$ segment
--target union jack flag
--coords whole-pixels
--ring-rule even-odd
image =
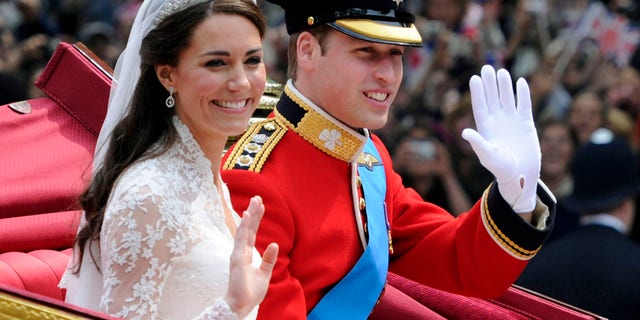
[[[588,10],[597,10],[599,13],[592,16],[594,17],[590,26],[591,30],[589,37],[593,39],[598,43],[601,55],[612,60],[619,66],[627,66],[640,41],[640,31],[637,26],[632,24],[627,18],[621,15],[608,12],[600,3],[593,3]]]

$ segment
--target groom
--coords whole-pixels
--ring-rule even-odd
[[[284,9],[287,29],[291,37],[289,52],[289,79],[274,111],[267,120],[254,124],[225,155],[222,174],[229,187],[234,208],[246,207],[251,196],[258,194],[264,199],[265,213],[257,237],[257,247],[261,252],[269,242],[278,242],[280,251],[268,293],[260,308],[259,317],[263,319],[366,319],[374,308],[407,304],[397,299],[410,299],[386,283],[388,271],[441,290],[478,297],[497,297],[507,290],[539,248],[550,231],[555,209],[555,199],[538,180],[540,169],[540,150],[532,116],[528,86],[522,79],[517,82],[517,106],[509,73],[504,70],[496,72],[488,66],[470,81],[477,130],[468,129],[462,134],[471,144],[483,165],[497,178],[470,210],[456,218],[441,208],[420,198],[416,192],[403,186],[399,175],[393,171],[389,153],[379,138],[368,130],[382,128],[402,80],[402,56],[407,47],[423,45],[405,0],[333,0],[308,3],[294,0],[272,0]],[[423,306],[410,311],[417,316],[436,315]]]

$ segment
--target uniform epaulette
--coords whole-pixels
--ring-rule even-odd
[[[287,127],[276,120],[272,118],[257,122],[252,125],[238,141],[235,147],[230,151],[231,153],[224,164],[223,170],[238,169],[242,169],[255,172],[259,172],[273,149],[287,131]]]

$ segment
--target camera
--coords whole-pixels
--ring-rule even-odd
[[[430,160],[435,158],[437,154],[437,150],[434,142],[430,140],[416,140],[411,142],[411,147],[415,154],[417,159],[424,160]]]

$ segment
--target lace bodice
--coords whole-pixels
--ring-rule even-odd
[[[233,239],[224,221],[223,206],[231,207],[227,187],[223,184],[223,194],[219,193],[215,185],[210,163],[185,125],[174,116],[174,124],[179,134],[179,139],[168,151],[159,156],[134,164],[123,173],[115,185],[106,209],[100,238],[101,260],[103,275],[103,294],[100,305],[105,312],[129,319],[146,318],[175,319],[231,319],[235,318],[222,298],[227,290],[228,281],[229,259],[233,246]],[[255,318],[257,311],[256,307],[247,318]],[[254,262],[260,261],[260,257],[254,252]],[[233,212],[237,224],[240,218]]]

